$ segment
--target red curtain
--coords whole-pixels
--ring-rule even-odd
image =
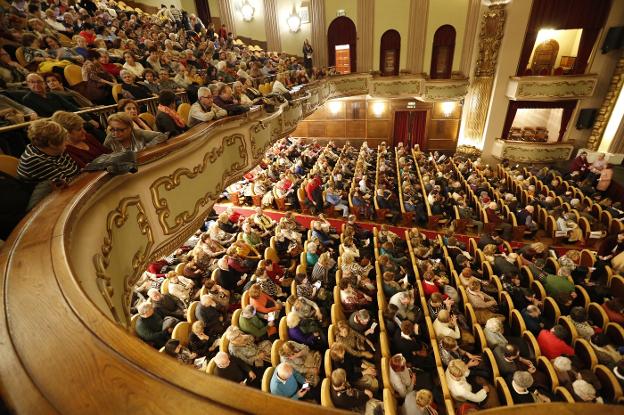
[[[412,117],[411,138],[411,146],[419,145],[421,150],[425,150],[427,142],[426,137],[426,129],[427,111],[415,111],[411,113]]]
[[[511,128],[518,109],[528,109],[535,108],[533,109],[548,108],[562,108],[563,110],[561,125],[559,133],[558,142],[562,139],[564,134],[567,130],[568,125],[577,102],[576,100],[568,100],[564,101],[545,102],[533,101],[510,101],[501,137],[503,139],[507,137]]]
[[[395,146],[402,142],[405,146],[409,144],[409,131],[410,111],[397,111],[395,114],[394,124],[393,139],[393,145]]]
[[[583,29],[576,60],[572,73],[580,74],[585,72],[588,60],[599,33],[606,21],[611,6],[612,0],[534,0],[521,55],[516,75],[522,76],[525,72],[539,30],[543,28],[562,29]]]
[[[195,0],[195,4],[197,12],[197,16],[204,24],[207,27],[211,21],[211,15],[208,1],[206,0]]]

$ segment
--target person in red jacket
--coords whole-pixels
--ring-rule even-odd
[[[322,182],[319,176],[315,175],[313,179],[308,182],[305,188],[306,194],[309,201],[320,213],[323,209]]]
[[[571,356],[575,354],[574,349],[564,341],[567,333],[565,328],[561,325],[557,324],[550,331],[542,329],[537,337],[537,341],[542,355],[551,360],[563,355]]]

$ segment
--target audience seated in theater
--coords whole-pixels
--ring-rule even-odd
[[[256,379],[256,375],[250,366],[240,359],[234,356],[231,356],[222,351],[217,353],[214,358],[215,366],[214,375],[241,384],[249,384]]]
[[[550,329],[551,330],[542,329],[537,336],[537,341],[541,351],[541,354],[545,356],[550,360],[554,359],[561,356],[575,356],[575,351],[565,340],[570,337],[564,326],[557,324]]]
[[[169,316],[163,318],[159,313],[155,313],[154,307],[149,301],[145,301],[137,307],[139,317],[136,323],[136,332],[138,337],[155,348],[159,349],[165,345],[169,339],[174,327],[178,322],[176,318]]]
[[[292,366],[287,363],[280,363],[275,369],[270,384],[270,390],[271,394],[297,400],[304,398],[310,390],[309,388],[302,388],[302,386],[306,381],[305,377],[294,369]]]

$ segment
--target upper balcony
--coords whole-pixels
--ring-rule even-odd
[[[594,93],[598,79],[598,74],[584,74],[580,75],[546,76],[512,76],[509,81],[506,94],[509,99],[517,101],[552,101],[590,98]]]
[[[374,76],[370,74],[363,73],[347,75],[331,79],[337,95],[349,95],[366,94],[375,97],[411,97],[424,101],[458,101],[464,98],[468,91],[469,78],[449,79],[430,79],[420,75],[404,75],[393,77]]]

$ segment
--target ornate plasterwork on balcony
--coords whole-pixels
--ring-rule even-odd
[[[512,100],[531,100],[550,101],[587,98],[592,96],[596,88],[598,75],[596,74],[588,74],[586,75],[550,76],[534,76],[510,77],[506,95]]]
[[[376,97],[411,97],[425,101],[457,101],[464,98],[468,90],[469,80],[465,78],[455,79],[433,80],[417,75],[406,75],[395,77],[375,77],[369,74],[355,74],[331,79],[331,83],[335,89],[334,94],[342,96],[351,95],[367,94]]]
[[[574,146],[570,144],[560,143],[539,143],[512,141],[497,139],[492,148],[492,155],[498,159],[508,159],[512,162],[527,163],[548,163],[568,160],[573,150]]]

